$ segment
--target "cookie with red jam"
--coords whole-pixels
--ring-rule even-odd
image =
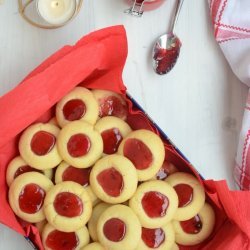
[[[129,205],[138,217],[142,226],[143,227],[152,229],[162,227],[168,224],[173,218],[176,212],[178,205],[178,197],[174,189],[167,183],[163,181],[156,180],[154,181],[150,181],[143,183],[138,187],[136,192],[129,202]]]
[[[84,226],[74,232],[63,232],[58,230],[51,225],[50,224],[46,224],[43,230],[42,235],[42,240],[45,250],[79,250],[81,249],[88,244],[90,240],[88,230],[86,226]]]
[[[205,204],[198,214],[196,215],[192,218],[188,220],[184,221],[173,221],[173,225],[175,232],[176,242],[181,245],[188,246],[196,245],[202,242],[208,238],[211,234],[213,230],[215,223],[215,214],[213,208],[207,203],[205,203]]]
[[[98,104],[96,100],[90,90],[87,89],[82,87],[76,87],[69,93],[58,102],[56,106],[56,118],[60,126],[63,127],[67,124],[73,121],[80,120],[88,122],[90,124],[95,124],[97,120],[98,116]]]
[[[97,197],[92,190],[90,186],[90,182],[89,180],[90,174],[92,167],[86,168],[76,168],[63,161],[57,168],[55,174],[55,183],[57,184],[66,181],[72,181],[77,183],[84,187],[87,191],[93,205],[94,206],[100,201]]]
[[[102,136],[104,148],[103,153],[106,154],[112,154],[116,153],[120,144],[123,139],[124,138],[132,131],[130,127],[126,122],[119,118],[112,116],[108,116],[103,118],[102,118],[96,123],[95,128],[101,135]]]
[[[91,166],[101,157],[103,150],[103,145],[102,138],[99,132],[96,131],[93,126],[86,122],[82,121],[75,121],[70,123],[63,127],[58,136],[58,149],[64,161],[65,161],[72,166],[79,168],[86,168]]]
[[[82,248],[81,250],[108,250],[104,248],[101,244],[97,242],[94,242]]]
[[[48,123],[49,123],[58,127],[60,127],[57,121],[56,117],[52,117],[49,121]]]
[[[128,107],[125,99],[120,95],[114,92],[105,90],[92,90],[92,92],[99,105],[99,117],[101,118],[107,116],[113,116],[123,119],[121,120],[126,120],[128,112]]]
[[[28,165],[32,167],[37,169],[42,170],[53,168],[57,166],[62,160],[60,155],[57,149],[57,137],[60,131],[59,128],[51,124],[36,123],[36,124],[29,126],[22,134],[19,141],[19,151],[21,156]]]
[[[173,227],[171,223],[168,224],[160,228],[151,229],[147,228],[142,228],[142,233],[140,242],[136,249],[139,250],[150,250],[154,249],[161,250],[171,250],[174,245],[175,241],[175,233]]]
[[[163,143],[159,136],[152,132],[148,130],[141,129],[132,132],[122,141],[118,149],[118,153],[125,156],[127,158],[133,163],[137,170],[138,177],[139,181],[145,181],[150,179],[154,177],[162,166],[165,156],[165,151]]]
[[[90,181],[91,187],[94,192],[98,198],[108,203],[116,204],[124,202],[132,197],[136,190],[138,182],[137,172],[131,161],[124,157],[120,155],[109,155],[99,160],[94,166],[90,174]]]
[[[53,182],[41,173],[33,172],[29,172],[23,174],[19,176],[14,180],[10,186],[9,191],[9,202],[12,209],[17,216],[26,221],[32,223],[43,221],[45,218],[44,209],[44,202],[46,194],[53,186]]]
[[[89,196],[86,190],[80,184],[70,181],[66,181],[56,185],[47,192],[46,197],[44,201],[44,211],[47,221],[57,229],[57,230],[65,232],[73,232],[84,226],[88,221],[91,215],[92,211],[92,204]]]
[[[136,248],[140,240],[141,234],[141,226],[139,221],[137,217],[133,211],[128,207],[124,205],[115,205],[106,209],[101,215],[98,221],[97,226],[97,232],[98,238],[101,244],[106,248],[110,250],[116,250],[127,249],[132,250]]]
[[[178,204],[178,208],[174,217],[175,220],[181,220],[179,221],[187,220],[195,216],[201,209],[204,205],[205,201],[205,193],[204,189],[200,183],[197,178],[190,174],[182,172],[178,172],[173,174],[166,179],[166,182],[170,184],[175,190],[178,196],[179,203]]]

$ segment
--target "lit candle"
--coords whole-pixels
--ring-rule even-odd
[[[53,25],[60,25],[65,23],[72,18],[76,10],[76,0],[37,0],[37,8],[40,15],[44,20]]]

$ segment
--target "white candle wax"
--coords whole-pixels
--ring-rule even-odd
[[[76,0],[37,0],[37,8],[40,15],[44,20],[53,25],[60,25],[68,21],[74,15],[76,8]]]

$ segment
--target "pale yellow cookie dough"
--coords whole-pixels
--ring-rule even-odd
[[[108,250],[104,248],[101,244],[97,242],[94,242],[82,248],[81,250]]]
[[[125,146],[127,140],[130,139],[136,139],[142,142],[148,147],[152,154],[152,161],[148,168],[140,170],[141,169],[137,169],[137,172],[139,181],[144,181],[149,180],[154,177],[157,172],[158,172],[162,165],[165,157],[165,152],[164,145],[162,141],[159,136],[152,132],[148,130],[141,129],[132,132],[122,141],[118,149],[118,154],[124,155],[127,157],[129,157],[124,154],[124,144]]]
[[[127,249],[132,250],[136,249],[137,246],[140,240],[141,234],[141,226],[139,221],[133,210],[128,207],[124,205],[115,205],[106,209],[101,215],[98,221],[97,226],[97,232],[98,238],[100,242],[103,246],[109,250],[116,250]],[[104,226],[106,222],[110,220],[111,219],[118,219],[124,222],[126,229],[125,234],[122,240],[117,242],[112,241],[106,238],[106,237],[103,231]]]
[[[9,191],[9,202],[12,209],[17,216],[26,221],[32,223],[34,223],[42,221],[45,219],[44,209],[44,203],[40,210],[35,213],[32,214],[28,213],[22,211],[19,205],[19,196],[22,191],[25,187],[26,185],[31,184],[35,184],[42,188],[46,193],[53,187],[53,183],[47,177],[40,173],[34,172],[29,172],[23,174],[19,176],[14,180],[10,186]]]
[[[21,156],[28,164],[29,165],[37,169],[42,170],[53,168],[57,166],[61,161],[62,160],[60,155],[57,149],[58,141],[57,142],[57,137],[60,131],[61,130],[57,127],[51,124],[36,123],[36,124],[29,126],[22,134],[19,141],[19,151]],[[33,152],[31,148],[31,142],[34,135],[40,131],[44,131],[51,134],[55,136],[56,140],[56,142],[52,149],[46,154],[44,155],[38,155]]]
[[[90,176],[90,181],[91,187],[94,192],[98,198],[108,203],[116,204],[124,202],[132,197],[136,190],[138,182],[137,174],[136,170],[131,161],[121,155],[117,155],[108,155],[101,159],[97,162],[92,169]],[[102,173],[102,172],[111,168],[116,170],[122,175],[123,181],[123,186],[121,192],[118,196],[112,196],[107,193],[106,192],[101,185],[98,180],[98,175]],[[116,181],[116,179],[113,180]],[[114,179],[110,180],[111,181]]]
[[[58,127],[60,127],[57,121],[56,117],[54,117],[50,119],[48,123],[49,123]]]
[[[89,196],[87,192],[80,184],[69,181],[65,181],[67,182],[62,182],[56,185],[52,188],[48,192],[44,201],[44,211],[47,221],[52,225],[58,230],[65,232],[73,232],[84,226],[88,221],[91,215],[92,211],[92,204]],[[64,192],[68,192],[73,194],[77,196],[81,200],[83,207],[83,211],[80,215],[76,216],[70,218],[70,217],[63,216],[57,213],[54,206],[54,202],[57,195]]]
[[[82,168],[86,168],[91,166],[101,157],[103,150],[103,144],[101,135],[95,130],[93,126],[83,121],[75,121],[66,125],[60,132],[58,138],[58,149],[63,159],[64,160],[69,164],[75,167]],[[89,139],[91,144],[90,147],[89,151],[85,155],[78,157],[74,157],[70,155],[67,148],[67,144],[71,137],[77,134],[82,134],[86,135]]]
[[[98,104],[91,91],[83,87],[75,87],[72,91],[65,96],[57,103],[56,110],[56,117],[58,122],[61,127],[63,127],[72,121],[65,119],[63,112],[63,108],[66,103],[71,100],[77,99],[82,101],[85,105],[86,107],[86,111],[84,115],[80,118],[80,120],[88,122],[90,124],[95,124],[97,120],[99,111]]]
[[[170,184],[173,188],[177,185],[180,184],[184,184],[188,185],[193,188],[193,190],[192,201],[187,205],[183,207],[178,207],[178,208],[174,217],[175,220],[184,221],[182,220],[187,220],[195,216],[201,209],[204,205],[205,201],[205,193],[204,189],[197,179],[193,175],[186,173],[182,172],[178,172],[169,176],[166,180],[166,182]]]

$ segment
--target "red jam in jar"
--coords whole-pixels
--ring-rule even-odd
[[[161,228],[153,229],[143,228],[142,226],[142,233],[141,237],[144,243],[150,248],[157,248],[161,246],[165,240],[165,234],[163,230]]]
[[[106,238],[111,241],[115,242],[119,242],[124,239],[126,232],[126,227],[125,223],[121,220],[117,218],[112,218],[105,222],[103,229],[103,232]]]
[[[59,215],[71,218],[74,217],[79,216],[82,214],[83,210],[83,204],[80,198],[76,195],[72,193],[68,192],[62,192],[56,195],[56,196],[53,204],[56,211]]]
[[[186,184],[179,184],[175,186],[174,187],[174,188],[178,196],[179,202],[178,208],[179,207],[184,207],[188,205],[192,202],[193,198],[193,188],[190,186]]]
[[[101,135],[103,140],[104,146],[104,151],[102,151],[106,154],[112,154],[116,153],[121,142],[123,138],[119,130],[120,129],[114,128],[110,129],[109,129],[102,132]]]
[[[50,232],[47,237],[45,243],[48,248],[52,250],[74,250],[79,244],[79,240],[76,234],[73,232],[68,233],[59,231],[57,230],[53,230],[55,231]]]
[[[83,187],[89,186],[89,179],[90,173],[92,168],[87,168],[81,169],[70,166],[63,172],[62,179],[64,181],[73,181],[80,184],[80,185],[85,186]]]
[[[91,146],[91,142],[88,136],[87,136],[83,134],[76,134],[72,136],[71,137],[67,143],[67,147],[69,154],[73,157],[81,157],[85,155],[89,152]]]
[[[22,211],[29,214],[33,214],[38,212],[42,207],[44,202],[44,200],[46,193],[41,187],[36,184],[30,183],[32,184],[27,184],[21,191],[19,195],[19,206]]]
[[[145,144],[140,140],[133,138],[129,138],[131,139],[127,139],[124,145],[124,149],[123,150],[124,156],[128,158],[134,165],[138,170],[143,170],[149,168],[153,160],[153,157],[151,152],[147,145]]]
[[[84,102],[82,100],[78,99],[71,99],[73,100],[70,100],[64,105],[63,110],[63,114],[66,120],[71,121],[79,120],[80,119],[85,115],[86,111],[86,106]]]
[[[158,8],[163,4],[165,0],[136,0],[136,2],[138,5],[143,3],[143,10],[145,11],[149,11],[154,10]],[[125,2],[131,6],[135,3],[135,0],[125,0]]]
[[[35,133],[31,141],[31,149],[36,155],[41,156],[48,154],[53,148],[55,145],[56,141],[56,137],[52,134],[48,132],[44,131],[37,131],[39,132]]]
[[[97,179],[103,190],[110,196],[114,197],[118,197],[121,193],[123,189],[124,185],[123,178],[120,172],[118,171],[113,167],[112,167],[105,170],[104,170],[98,174]]]
[[[14,179],[20,175],[21,175],[28,172],[39,172],[41,173],[42,171],[35,169],[27,165],[25,166],[20,166],[16,171],[14,175]]]
[[[152,191],[150,192],[145,193],[142,199],[142,206],[145,212],[149,217],[153,218],[157,218],[165,216],[169,205],[169,201],[167,197],[161,193],[159,192]]]
[[[184,232],[188,233],[189,234],[198,234],[202,229],[202,222],[199,216],[197,214],[196,216],[190,219],[185,221],[181,221],[180,224]]]

